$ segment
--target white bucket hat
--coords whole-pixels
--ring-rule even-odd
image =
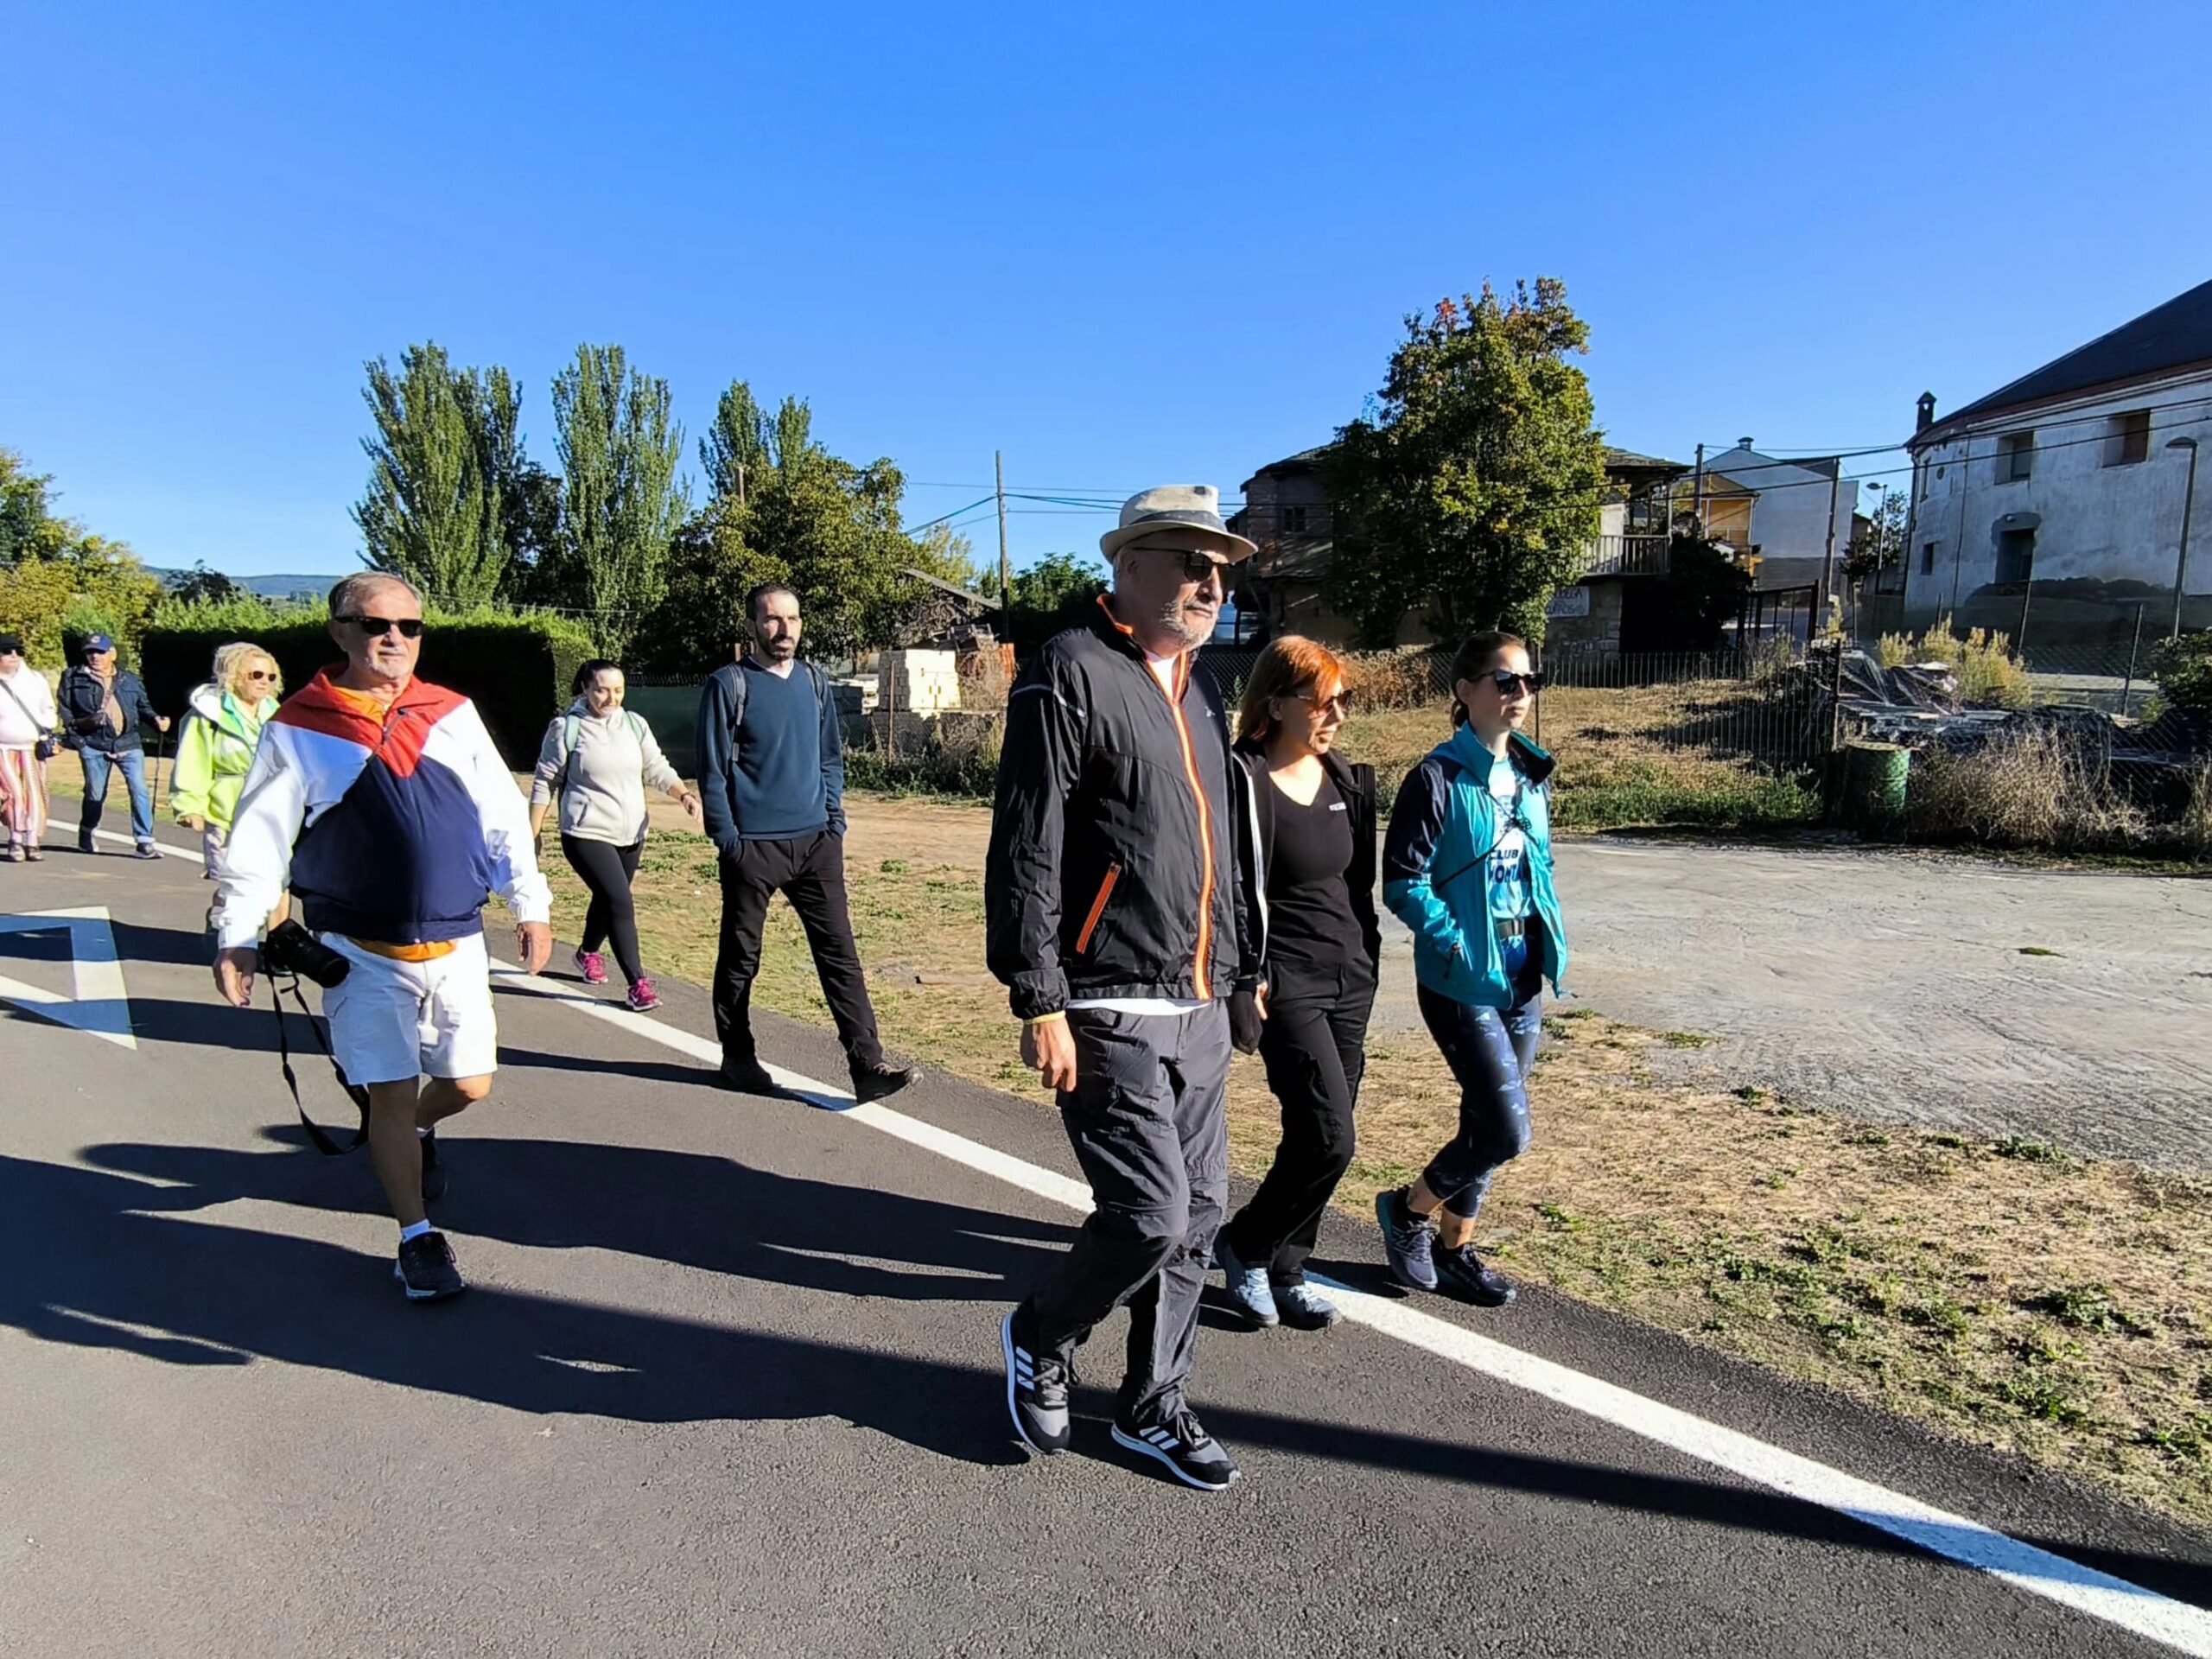
[[[1124,546],[1157,531],[1173,528],[1199,531],[1219,542],[1224,563],[1236,564],[1256,552],[1255,543],[1229,531],[1218,512],[1218,492],[1211,486],[1179,486],[1153,488],[1129,498],[1121,509],[1119,526],[1101,537],[1101,551],[1109,561]]]

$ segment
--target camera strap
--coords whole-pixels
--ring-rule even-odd
[[[319,1022],[306,1004],[296,976],[269,976],[277,1024],[277,1043],[282,1073],[293,1098],[303,1129],[319,1153],[335,1157],[357,1151],[367,1142],[370,1106],[366,1090],[348,1081],[335,1059]],[[289,990],[316,1043],[330,1063],[338,1084],[359,1110],[359,1126],[349,1142],[340,1143],[307,1115],[289,1052],[287,1018],[283,998]]]

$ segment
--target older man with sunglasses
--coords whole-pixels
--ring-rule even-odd
[[[1228,999],[1254,988],[1245,906],[1254,887],[1244,813],[1231,804],[1243,772],[1230,761],[1229,727],[1218,692],[1193,657],[1215,628],[1230,568],[1255,550],[1224,527],[1211,486],[1148,490],[1124,505],[1119,526],[1101,540],[1114,579],[1094,618],[1047,642],[1012,691],[986,876],[988,966],[1010,989],[1024,1058],[1053,1090],[1096,1204],[1072,1249],[1001,1326],[1008,1406],[1016,1433],[1038,1452],[1054,1453],[1070,1444],[1069,1385],[1073,1350],[1117,1306],[1131,1311],[1127,1367],[1111,1428],[1115,1441],[1198,1490],[1222,1491],[1237,1477],[1235,1465],[1185,1402],[1200,1297],[1226,1195],[1224,1096],[1231,1049]]]
[[[425,1205],[443,1193],[434,1126],[486,1096],[496,1064],[497,1038],[480,914],[488,892],[499,893],[518,920],[518,952],[531,974],[550,956],[550,891],[537,866],[524,799],[469,700],[415,677],[423,628],[421,597],[400,578],[371,572],[342,580],[330,594],[330,632],[346,655],[343,665],[320,672],[270,720],[239,799],[219,887],[217,987],[233,1005],[251,1006],[258,927],[289,886],[307,927],[350,964],[346,978],[324,995],[334,1055],[349,1082],[366,1088],[370,1154],[401,1230],[395,1274],[410,1301],[450,1297],[466,1288],[445,1236],[429,1225]]]

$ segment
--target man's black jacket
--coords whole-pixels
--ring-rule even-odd
[[[1176,695],[1166,694],[1137,645],[1102,602],[1091,621],[1053,637],[1027,666],[1010,694],[985,882],[989,969],[1009,988],[1014,1014],[1027,1020],[1059,1010],[1072,998],[1144,997],[1205,1000],[1256,983],[1248,907],[1259,886],[1247,777],[1231,759],[1228,721],[1217,690],[1187,653],[1175,663]]]
[[[60,678],[58,700],[61,728],[70,748],[111,754],[142,749],[141,725],[154,726],[156,714],[140,681],[133,672],[118,667],[113,675],[112,691],[123,715],[124,729],[118,734],[105,717],[105,707],[108,689],[89,666],[80,664],[67,671]]]

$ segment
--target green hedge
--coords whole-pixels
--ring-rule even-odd
[[[546,723],[570,701],[569,688],[577,665],[591,655],[589,638],[575,624],[550,616],[477,614],[454,620],[433,614],[427,623],[420,662],[422,677],[471,697],[509,765],[518,771],[534,765]],[[289,693],[340,658],[322,613],[294,612],[256,626],[209,626],[201,617],[185,615],[157,620],[141,643],[142,675],[156,709],[166,714],[181,713],[193,688],[207,680],[215,649],[234,639],[249,639],[269,651],[279,664]]]

